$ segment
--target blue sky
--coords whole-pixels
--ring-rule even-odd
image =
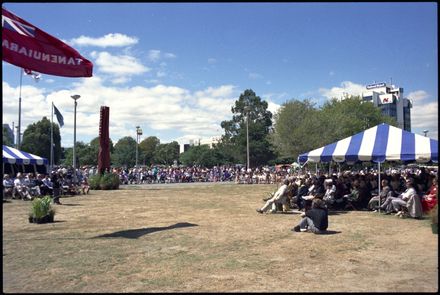
[[[73,101],[69,95],[80,94],[77,111],[77,140],[87,143],[99,134],[99,110],[101,105],[110,106],[110,136],[114,143],[125,135],[135,137],[135,126],[140,125],[144,131],[141,140],[149,136],[156,136],[164,143],[176,140],[182,144],[191,140],[208,139],[223,134],[219,122],[232,119],[231,107],[245,89],[252,89],[263,99],[269,102],[269,108],[273,113],[285,102],[292,99],[310,99],[320,105],[331,97],[341,97],[343,93],[359,95],[367,85],[376,82],[390,82],[404,89],[404,96],[413,101],[412,118],[412,131],[420,134],[427,128],[429,137],[438,139],[438,69],[437,4],[433,2],[417,3],[370,3],[87,3],[3,3],[3,7],[39,28],[71,45],[94,64],[93,78],[67,78],[45,75],[37,82],[29,76],[23,77],[22,98],[22,129],[46,116],[50,118],[52,101],[63,114],[65,124],[61,129],[62,145],[68,147],[73,145]],[[3,61],[3,123],[17,126],[20,69]]]

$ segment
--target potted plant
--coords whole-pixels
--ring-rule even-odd
[[[54,218],[55,212],[54,208],[52,208],[51,203],[52,199],[50,196],[46,196],[42,198],[36,198],[32,201],[31,206],[31,211],[29,215],[29,222],[32,223],[41,223],[54,222]]]
[[[431,223],[432,231],[434,234],[438,234],[438,205],[437,203],[429,213],[431,218]]]

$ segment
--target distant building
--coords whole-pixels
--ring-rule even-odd
[[[398,123],[398,127],[407,131],[411,132],[411,112],[412,104],[410,100],[403,97],[403,88],[396,87],[395,85],[391,85],[384,83],[374,83],[366,86],[367,91],[363,92],[361,96],[363,101],[369,101],[373,103],[376,107],[380,108],[382,114],[387,115],[396,119]]]
[[[180,147],[180,153],[186,152],[191,146],[200,145],[209,145],[210,149],[214,147],[212,146],[220,141],[220,137],[212,137],[208,139],[198,139],[194,140],[194,139],[189,140],[189,144],[181,144]]]
[[[10,126],[8,125],[10,124],[3,124],[3,128],[5,128],[6,134],[4,134],[9,140],[10,138],[10,142],[12,142],[14,146],[15,141],[14,140],[14,133]]]

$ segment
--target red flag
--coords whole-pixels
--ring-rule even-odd
[[[60,40],[50,35],[8,11],[2,7],[2,52],[3,60],[20,67],[51,75],[67,77],[92,77],[93,64],[88,60],[81,56],[77,51]]]

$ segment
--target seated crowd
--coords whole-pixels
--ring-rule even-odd
[[[88,176],[80,172],[77,173],[77,183],[74,182],[73,169],[61,168],[56,168],[48,174],[39,174],[18,172],[14,177],[8,174],[4,174],[2,183],[3,187],[3,199],[8,198],[26,200],[32,200],[36,197],[42,197],[47,195],[54,196],[54,188],[58,195],[63,195],[88,194],[89,190],[88,179],[87,181]]]
[[[247,170],[243,167],[237,166],[216,166],[209,168],[196,166],[188,167],[177,167],[167,166],[165,167],[152,165],[148,167],[125,169],[113,169],[113,173],[119,174],[120,184],[138,184],[161,183],[174,183],[197,182],[234,182],[240,184],[272,184],[278,182],[281,178],[289,172],[285,171],[276,171],[266,166]]]
[[[320,198],[328,209],[339,210],[367,210],[404,217],[421,218],[424,213],[428,213],[437,203],[437,171],[427,172],[423,167],[415,171],[409,170],[385,172],[381,174],[381,188],[378,192],[378,177],[376,173],[352,172],[348,171],[331,175],[320,174],[316,175],[309,173],[292,175],[288,176],[276,193],[270,194],[269,198],[262,199],[267,203],[261,209],[257,209],[258,213],[268,212],[285,211],[289,209],[297,209],[301,211],[306,211],[311,208],[312,201]]]
[[[267,167],[256,168],[247,170],[243,167],[231,166],[224,166],[214,167],[210,169],[201,167],[152,167],[126,170],[122,169],[113,169],[112,173],[117,173],[120,178],[121,184],[140,183],[171,183],[194,182],[234,182],[238,184],[266,184],[283,183],[279,189],[264,199],[265,205],[258,212],[273,212],[294,209],[305,211],[310,208],[314,199],[321,199],[328,209],[339,210],[367,210],[417,218],[430,211],[437,203],[437,170],[429,171],[423,167],[418,169],[392,170],[382,172],[380,176],[381,181],[380,192],[378,184],[378,175],[373,170],[369,172],[359,171],[360,172],[348,171],[330,175],[321,173],[315,174],[307,172],[284,170],[276,171]],[[31,200],[36,197],[47,195],[54,195],[54,187],[57,195],[65,195],[87,194],[89,191],[88,178],[97,172],[93,167],[77,169],[75,181],[73,168],[57,167],[51,171],[49,175],[18,172],[15,177],[5,174],[3,178],[3,198],[10,197],[16,199]]]

